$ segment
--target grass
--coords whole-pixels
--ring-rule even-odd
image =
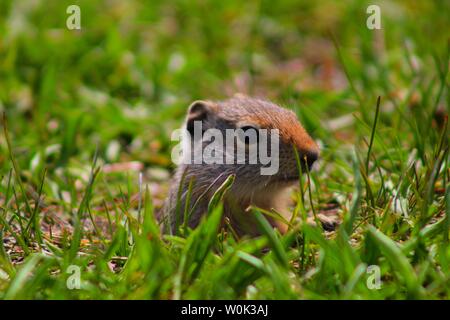
[[[208,1],[190,2],[178,0],[168,3],[161,1],[5,1],[0,2],[0,109],[4,115],[0,139],[0,299],[448,299],[450,294],[450,186],[448,113],[450,109],[449,80],[450,45],[449,4],[444,1],[403,2],[331,1]],[[196,99],[221,99],[235,92],[262,95],[296,111],[302,123],[321,146],[321,159],[313,171],[304,173],[294,197],[293,214],[305,220],[308,214],[337,214],[342,224],[332,233],[302,222],[283,237],[267,225],[265,213],[253,208],[263,237],[237,239],[221,225],[221,198],[233,180],[231,176],[211,201],[207,217],[195,231],[182,226],[178,235],[162,236],[154,216],[166,195],[172,166],[170,133],[182,123],[187,106]],[[81,6],[82,31],[66,30],[66,6],[75,3]],[[367,5],[379,4],[382,12],[382,30],[366,29]],[[74,283],[73,270],[80,270],[80,289],[70,289]],[[380,276],[379,290],[370,286],[378,269]],[[180,214],[188,214],[186,208],[179,208]]]

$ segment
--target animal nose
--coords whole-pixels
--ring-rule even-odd
[[[306,159],[306,163],[309,169],[311,169],[314,162],[318,159],[319,155],[318,151],[307,151],[304,156]]]

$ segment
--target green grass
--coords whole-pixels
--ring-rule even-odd
[[[448,299],[450,295],[450,226],[449,109],[450,5],[444,1],[316,1],[171,1],[0,1],[0,109],[4,114],[0,139],[0,299],[202,299]],[[292,197],[297,203],[292,212],[303,219],[308,215],[331,212],[338,215],[342,224],[332,233],[302,222],[283,237],[269,227],[262,211],[253,210],[264,237],[237,239],[221,225],[221,198],[232,178],[217,192],[201,225],[195,230],[183,228],[177,236],[161,236],[154,214],[166,196],[172,170],[170,133],[181,124],[188,105],[195,99],[222,99],[236,92],[264,96],[296,111],[303,125],[321,145],[321,159],[313,171],[305,173]],[[81,6],[82,31],[70,31],[65,28],[66,7],[74,2]],[[367,5],[380,4],[382,16],[382,31],[366,29]],[[80,267],[81,289],[69,289],[72,266]],[[366,285],[374,279],[367,266],[379,266],[381,281],[379,290]]]

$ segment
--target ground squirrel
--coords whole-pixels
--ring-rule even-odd
[[[262,176],[261,171],[262,164],[216,164],[198,163],[180,164],[176,170],[166,202],[162,211],[165,229],[174,232],[177,224],[183,224],[183,215],[180,210],[184,211],[189,181],[194,178],[191,198],[189,204],[190,208],[197,202],[196,206],[188,222],[189,227],[193,228],[197,226],[201,218],[206,212],[209,201],[214,193],[229,175],[235,174],[235,181],[224,197],[224,218],[229,219],[231,226],[238,235],[247,235],[254,236],[260,234],[253,219],[252,213],[246,210],[250,204],[269,211],[273,209],[280,213],[289,221],[292,213],[288,209],[288,202],[290,198],[289,188],[298,183],[299,173],[294,147],[298,150],[298,154],[302,161],[303,172],[315,162],[319,155],[319,148],[299,122],[294,112],[267,101],[248,97],[239,94],[225,101],[197,101],[191,104],[188,110],[184,127],[190,135],[194,136],[195,123],[201,123],[202,135],[209,129],[217,129],[225,135],[226,129],[242,129],[244,133],[250,129],[278,129],[279,143],[278,147],[279,163],[278,171],[274,174]],[[269,222],[283,233],[287,231],[287,225],[278,220],[269,218]],[[192,153],[201,153],[207,147],[202,139],[199,147],[192,147]],[[177,211],[177,198],[181,200]],[[180,183],[183,179],[183,183],[180,190]],[[262,142],[257,139],[257,144]]]

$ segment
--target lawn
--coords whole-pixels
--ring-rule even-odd
[[[448,114],[450,110],[450,1],[298,1],[242,1],[34,0],[1,0],[0,5],[0,111],[2,115],[0,135],[0,299],[450,299],[450,170]],[[258,215],[263,237],[237,239],[228,229],[219,227],[221,212],[220,191],[200,227],[171,235],[161,235],[155,216],[167,194],[173,168],[171,132],[182,125],[188,105],[196,99],[224,99],[238,92],[266,98],[294,111],[321,149],[321,158],[292,194],[293,211],[304,219],[284,236],[268,227],[263,215]],[[340,223],[334,232],[303,222],[313,212],[337,217]],[[80,7],[82,30],[68,30],[66,8],[74,3]],[[381,8],[381,30],[367,28],[367,7],[374,4]]]

